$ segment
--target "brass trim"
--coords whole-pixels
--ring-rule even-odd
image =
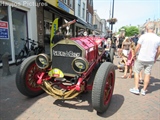
[[[67,91],[61,90],[63,89],[58,89],[53,86],[51,86],[53,85],[49,83],[49,81],[44,80],[42,85],[39,86],[48,94],[57,99],[72,99],[79,95],[80,93],[84,91],[85,87],[84,89],[85,86],[84,85],[82,86],[81,84],[81,90],[79,91],[77,91],[74,89]]]
[[[36,65],[40,68],[42,69],[46,69],[46,68],[50,67],[51,63],[51,61],[50,57],[46,54],[43,53],[38,55],[37,56],[35,60]],[[39,66],[37,62],[37,60],[39,56],[43,56],[47,61],[47,65],[44,67]]]
[[[81,57],[78,57],[73,60],[71,65],[73,70],[77,73],[81,73],[79,74],[86,72],[87,71],[89,67],[89,63],[86,59]],[[86,69],[82,72],[78,72],[74,69],[73,65],[74,61],[79,60],[77,59],[82,60],[83,60],[86,66]]]
[[[85,49],[81,46],[75,41],[70,39],[65,39],[63,40],[62,40],[55,44],[52,48],[52,49],[59,44],[69,45],[67,44],[71,45],[75,45],[80,49],[82,50],[82,57],[85,57]],[[52,54],[53,56],[53,53]]]

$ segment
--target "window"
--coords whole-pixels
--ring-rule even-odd
[[[87,13],[87,16],[86,21],[89,22],[89,12],[87,11],[86,15]]]
[[[5,6],[7,5],[0,7],[0,26],[2,26],[5,28],[1,28],[0,31],[0,45],[3,45],[0,48],[0,56],[7,52],[9,53],[9,61],[13,62],[14,56],[18,54],[22,48],[24,44],[24,41],[21,40],[21,38],[25,38],[25,40],[27,36],[28,37],[27,17],[27,12],[10,6]],[[0,61],[1,63],[1,59],[0,57]],[[12,22],[11,20],[12,17]],[[12,14],[9,14],[10,13]]]
[[[89,0],[90,7],[91,6],[93,6],[93,0]]]
[[[89,14],[89,23],[93,24],[92,23],[92,16],[90,12]]]
[[[73,8],[73,0],[70,0],[69,6],[71,7],[69,8]]]
[[[85,18],[85,3],[83,3],[82,14],[83,12],[82,16],[84,20]]]
[[[78,0],[78,4],[81,5],[81,0]]]
[[[22,38],[26,39],[28,35],[27,20],[27,13],[26,11],[22,11],[22,10],[16,8],[12,8],[12,19],[13,33],[15,48],[15,53],[17,56],[19,52],[23,47],[24,43],[25,42],[20,39]]]
[[[78,0],[78,15],[80,18],[81,14],[81,0]]]
[[[64,2],[67,6],[68,4],[68,0],[64,0]]]

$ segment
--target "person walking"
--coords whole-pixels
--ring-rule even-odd
[[[129,68],[129,74],[128,78],[132,78],[132,68],[134,63],[135,49],[135,44],[133,41],[130,46],[130,48],[127,59],[125,67],[124,76],[123,74],[122,78],[127,78],[127,73]]]
[[[138,39],[138,37],[136,33],[133,38],[132,39],[132,40],[135,44],[136,47]]]
[[[146,90],[149,82],[150,81],[150,77],[151,71],[153,65],[156,61],[156,60],[160,54],[160,37],[155,34],[154,32],[155,26],[154,22],[152,22],[150,21],[146,26],[147,33],[144,34],[140,36],[139,40],[135,50],[135,55],[139,50],[139,54],[135,62],[134,67],[134,76],[135,86],[129,90],[130,92],[136,94],[140,94],[139,89],[139,75],[140,71],[144,68],[144,75],[145,73],[144,80],[144,85],[142,89],[141,90],[141,94],[144,95],[146,94]]]

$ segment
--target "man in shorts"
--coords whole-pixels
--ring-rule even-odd
[[[144,85],[142,89],[141,90],[141,94],[144,95],[146,94],[146,90],[150,80],[150,76],[153,64],[157,61],[156,60],[160,54],[160,37],[155,34],[154,32],[155,26],[154,22],[149,22],[146,26],[147,33],[144,34],[140,36],[139,40],[135,50],[135,55],[139,50],[139,54],[136,61],[135,60],[134,69],[134,76],[135,84],[134,88],[130,89],[130,92],[135,94],[139,94],[140,93],[138,88],[139,86],[139,75],[140,71],[144,68],[144,75],[145,73],[144,81]]]

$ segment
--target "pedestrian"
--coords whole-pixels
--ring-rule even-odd
[[[139,84],[143,84],[144,82],[142,75],[143,74],[142,71],[142,69],[139,74]]]
[[[128,59],[128,55],[131,43],[129,38],[127,37],[126,37],[122,44],[122,51],[123,55],[127,57]]]
[[[55,33],[54,37],[53,35],[52,43],[55,44],[61,40],[65,38],[64,37],[62,33],[58,30],[56,30]]]
[[[139,54],[135,62],[134,67],[134,76],[135,84],[134,88],[131,88],[130,91],[131,93],[138,94],[140,93],[139,90],[139,75],[140,71],[144,68],[144,75],[145,73],[144,81],[144,85],[142,89],[141,88],[141,94],[144,95],[146,94],[146,90],[149,82],[150,81],[150,77],[153,64],[157,61],[156,60],[160,54],[160,37],[155,34],[154,32],[155,26],[154,22],[152,22],[150,21],[146,26],[147,33],[144,34],[139,37],[138,43],[135,50],[135,53],[136,55],[139,50]]]
[[[117,39],[118,49],[117,48],[118,57],[121,57],[122,48],[122,44],[125,38],[126,37],[122,34],[121,33]]]
[[[130,46],[130,48],[127,59],[125,67],[124,76],[123,74],[122,78],[131,78],[132,76],[132,68],[134,63],[135,49],[135,45],[133,41]],[[129,70],[129,76],[127,76],[128,68]]]
[[[143,84],[144,82],[143,78],[143,74],[142,69],[139,74],[139,84]],[[141,35],[140,33],[139,37],[145,33],[145,31],[141,31]],[[139,51],[138,53],[137,51],[137,57],[138,55]]]
[[[132,40],[135,44],[136,47],[138,39],[138,37],[136,33],[133,38],[132,39]]]

